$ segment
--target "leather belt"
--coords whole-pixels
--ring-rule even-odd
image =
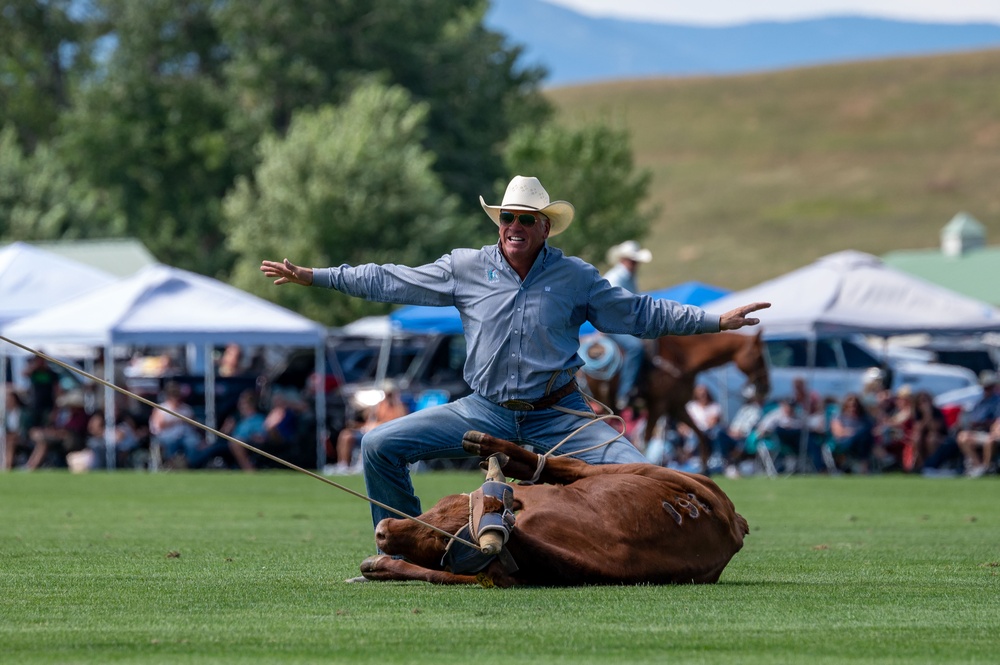
[[[500,406],[513,411],[531,411],[545,409],[557,403],[566,396],[577,390],[576,379],[571,379],[565,385],[551,393],[539,399],[532,402],[514,399],[499,403]]]

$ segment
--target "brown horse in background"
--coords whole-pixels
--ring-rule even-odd
[[[703,431],[694,425],[685,407],[692,398],[697,375],[701,372],[732,362],[744,373],[758,395],[766,396],[770,390],[769,375],[761,334],[749,335],[732,332],[719,333],[685,336],[665,336],[651,341],[647,348],[647,355],[637,381],[637,393],[648,411],[643,440],[650,441],[658,421],[664,416],[689,427],[699,439],[699,451],[703,468],[707,469],[712,445]],[[592,397],[613,409],[618,382],[618,373],[608,378],[595,378],[580,370]]]

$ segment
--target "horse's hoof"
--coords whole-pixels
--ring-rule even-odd
[[[391,558],[383,554],[369,556],[361,562],[360,569],[363,574],[377,572],[382,561]]]
[[[477,456],[481,456],[481,443],[485,440],[486,436],[484,433],[476,431],[469,431],[464,434],[462,444],[463,448],[465,451]]]

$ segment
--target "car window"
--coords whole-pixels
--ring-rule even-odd
[[[377,362],[378,352],[377,348],[337,349],[336,353],[337,361],[343,373],[345,382],[350,383],[357,382],[374,375]]]
[[[854,343],[848,340],[843,340],[842,345],[846,366],[849,368],[863,369],[878,366],[881,364],[871,353]]]
[[[406,345],[408,346],[394,346],[391,351],[386,373],[389,377],[399,377],[405,375],[421,352],[421,347]]]
[[[375,380],[378,371],[381,346],[370,345],[358,347],[345,346],[337,349],[337,360],[344,374],[345,382],[350,383],[355,383]],[[386,377],[399,377],[405,375],[415,359],[421,352],[425,344],[418,340],[407,340],[405,341],[394,341],[390,348],[390,352],[386,368]]]
[[[834,341],[821,339],[816,341],[816,348],[815,367],[820,368],[825,368],[834,369],[839,367]]]
[[[766,342],[771,367],[779,368],[802,367],[807,367],[806,340],[770,340]]]
[[[431,358],[426,371],[427,381],[430,385],[437,385],[455,382],[463,380],[463,369],[466,358],[466,343],[463,335],[451,335],[442,339]]]

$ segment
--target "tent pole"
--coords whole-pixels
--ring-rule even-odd
[[[391,354],[391,350],[394,334],[390,332],[383,340],[381,347],[376,370],[375,383],[376,387],[381,387],[385,379]]]
[[[115,433],[116,415],[115,391],[110,387],[106,385],[104,389],[105,440],[106,462],[106,470],[111,471],[116,468],[117,450],[117,442]],[[115,362],[112,343],[108,342],[104,348],[104,380],[110,384],[114,384],[114,366]]]
[[[206,342],[203,347],[204,359],[204,381],[205,403],[206,411],[205,415],[206,425],[212,430],[217,428],[216,422],[217,418],[216,410],[215,369],[213,354],[213,346],[211,342]],[[208,431],[206,435],[206,443],[210,444],[214,443],[216,437],[213,432]]]
[[[326,409],[326,359],[325,355],[326,349],[325,337],[316,345],[314,354],[316,383],[315,392],[316,434],[316,459],[317,469],[323,469],[326,463],[327,416]]]
[[[811,415],[809,411],[811,404],[812,387],[815,379],[816,371],[816,351],[817,341],[815,336],[811,336],[808,341],[807,346],[807,357],[808,379],[806,388],[807,390],[807,402],[803,414],[803,420],[800,438],[799,460],[798,464],[800,472],[806,472],[809,462],[808,446],[810,435],[810,427]]]
[[[7,456],[7,445],[8,445],[6,433],[7,429],[7,383],[6,379],[7,367],[7,355],[5,349],[0,352],[0,423],[2,423],[2,427],[0,427],[0,471],[7,470],[6,464]]]

